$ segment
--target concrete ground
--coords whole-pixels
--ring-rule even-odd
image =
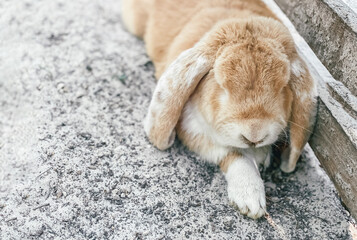
[[[0,239],[248,239],[352,239],[357,230],[354,221],[343,207],[332,184],[310,151],[306,152],[293,174],[284,175],[274,166],[264,174],[269,216],[256,221],[242,216],[228,203],[225,180],[218,167],[202,162],[198,156],[187,150],[178,140],[170,150],[162,152],[150,145],[143,131],[142,124],[155,83],[153,66],[146,54],[143,42],[124,31],[120,16],[120,4],[117,0],[35,1],[22,0],[14,1],[2,0],[0,7]]]

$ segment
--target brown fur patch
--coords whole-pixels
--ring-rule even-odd
[[[230,165],[235,161],[236,161],[237,158],[242,156],[241,154],[237,152],[235,152],[228,154],[219,164],[219,165],[222,171],[226,173]]]

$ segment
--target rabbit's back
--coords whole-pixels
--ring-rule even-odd
[[[130,31],[140,37],[144,38],[148,54],[153,61],[155,66],[157,80],[169,64],[183,51],[191,47],[202,38],[202,36],[206,33],[217,23],[225,19],[240,18],[248,18],[254,16],[263,16],[275,18],[271,11],[259,0],[185,0],[179,1],[157,0],[123,0],[123,19]]]

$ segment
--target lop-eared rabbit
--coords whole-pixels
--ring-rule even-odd
[[[144,129],[151,143],[161,150],[165,150],[173,144],[176,134],[187,147],[208,161],[218,164],[225,175],[227,181],[228,197],[239,209],[241,213],[255,219],[265,215],[266,205],[264,185],[257,166],[261,164],[267,166],[270,162],[271,146],[288,131],[289,145],[282,154],[281,171],[292,172],[312,130],[316,111],[316,88],[305,64],[297,53],[293,39],[288,30],[267,7],[263,2],[256,0],[122,0],[122,16],[128,30],[145,41],[147,52],[155,66],[158,82],[152,98],[144,124]]]

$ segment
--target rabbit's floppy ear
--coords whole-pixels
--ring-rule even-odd
[[[290,143],[289,148],[284,151],[282,155],[282,161],[280,167],[283,172],[291,172],[295,169],[297,161],[300,155],[312,132],[315,121],[317,108],[316,99],[317,95],[316,84],[311,77],[306,65],[298,55],[297,57],[291,61],[291,75],[289,83],[290,88],[293,94],[293,100],[291,108],[291,113],[289,121],[290,135]]]
[[[150,140],[158,149],[163,150],[168,148],[173,144],[175,137],[175,127],[178,121],[185,103],[193,92],[200,81],[209,71],[212,67],[214,61],[212,57],[205,53],[205,47],[199,43],[193,47],[181,53],[168,67],[159,80],[153,95],[144,124],[144,129]]]

